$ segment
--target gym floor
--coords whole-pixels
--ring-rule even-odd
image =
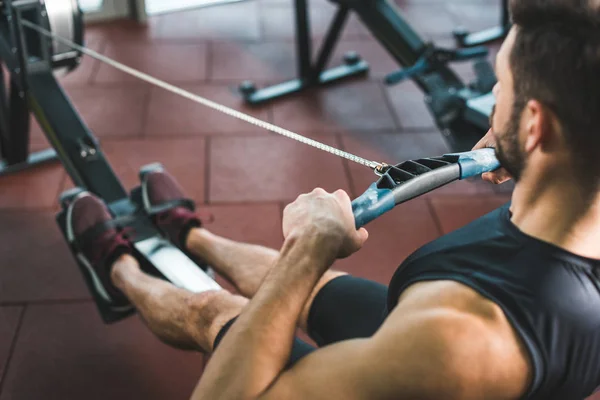
[[[385,88],[381,78],[398,67],[353,15],[332,58],[332,65],[340,62],[343,52],[356,49],[371,65],[371,75],[251,109],[243,105],[235,89],[242,80],[252,79],[262,86],[295,76],[292,2],[288,0],[255,0],[151,18],[146,28],[126,21],[89,26],[86,32],[87,45],[105,55],[204,96],[295,131],[374,160],[392,163],[414,158],[440,155],[448,150],[425,107],[421,94],[411,82]],[[171,349],[154,338],[136,316],[108,327],[103,324],[55,222],[58,194],[72,185],[61,165],[53,164],[0,179],[0,400],[61,399],[187,399],[203,370],[203,356]],[[102,145],[108,159],[127,187],[136,185],[138,167],[159,160],[178,178],[191,196],[216,219],[206,227],[215,232],[239,240],[278,247],[282,241],[280,225],[282,208],[299,194],[319,186],[331,191],[342,187],[356,197],[376,178],[368,169],[258,129],[149,86],[87,57],[77,71],[61,79],[69,96]],[[387,283],[398,264],[417,247],[472,220],[508,201],[512,184],[495,187],[481,182],[458,182],[400,206],[368,227],[372,236],[363,251],[335,266],[358,275]],[[474,31],[496,25],[499,20],[499,1],[399,1],[408,19],[418,32],[444,46],[452,46],[451,30],[460,23]],[[311,19],[315,47],[320,44],[335,8],[326,0],[312,0]],[[32,150],[41,149],[48,145],[34,121]],[[467,79],[473,76],[468,65],[456,65],[456,70]]]

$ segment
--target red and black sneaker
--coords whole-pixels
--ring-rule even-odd
[[[104,202],[89,192],[80,189],[70,202],[66,212],[66,227],[67,239],[75,248],[76,257],[89,275],[92,283],[93,288],[100,299],[104,300],[109,307],[118,311],[124,311],[132,308],[131,303],[119,289],[115,287],[110,278],[110,273],[112,266],[119,256],[132,252],[132,247],[124,232],[117,227],[111,214]]]
[[[142,200],[145,211],[152,219],[155,224],[172,243],[193,259],[206,271],[208,268],[203,261],[191,255],[185,245],[187,236],[192,228],[202,226],[202,222],[195,210],[195,203],[191,200],[186,198],[183,190],[174,177],[167,172],[161,164],[155,163],[142,168],[140,172]]]

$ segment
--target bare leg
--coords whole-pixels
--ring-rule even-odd
[[[136,259],[128,255],[124,255],[116,261],[111,271],[111,278],[113,282],[132,302],[151,331],[164,342],[180,349],[212,352],[214,340],[221,329],[227,322],[239,314],[248,301],[243,297],[234,295],[226,291],[212,291],[200,293],[194,293],[178,288],[167,282],[150,276],[142,272]]]
[[[274,264],[279,254],[278,251],[261,246],[236,242],[213,234],[203,228],[191,229],[186,241],[186,246],[190,251],[204,260],[233,284],[243,296],[250,298],[254,296],[267,273]],[[306,331],[308,315],[314,298],[324,285],[333,279],[347,273],[329,270],[323,276],[314,289],[304,308],[299,321],[300,328]]]

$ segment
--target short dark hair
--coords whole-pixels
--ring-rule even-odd
[[[551,110],[557,116],[565,133],[568,145],[575,156],[577,174],[588,195],[594,195],[600,188],[600,0],[511,0],[509,5],[512,21],[516,28],[516,34],[514,46],[510,55],[510,63],[514,81],[515,100],[515,110],[520,114],[528,100],[534,99],[539,101]]]

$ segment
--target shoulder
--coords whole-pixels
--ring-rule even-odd
[[[527,352],[520,339],[498,306],[468,287],[454,281],[433,281],[415,284],[404,291],[397,306],[379,333],[382,345],[398,346],[398,340],[410,339],[410,352],[421,359],[412,367],[429,375],[426,383],[432,390],[451,398],[471,399],[492,398],[504,399],[519,398],[527,389],[530,379],[530,366]]]

